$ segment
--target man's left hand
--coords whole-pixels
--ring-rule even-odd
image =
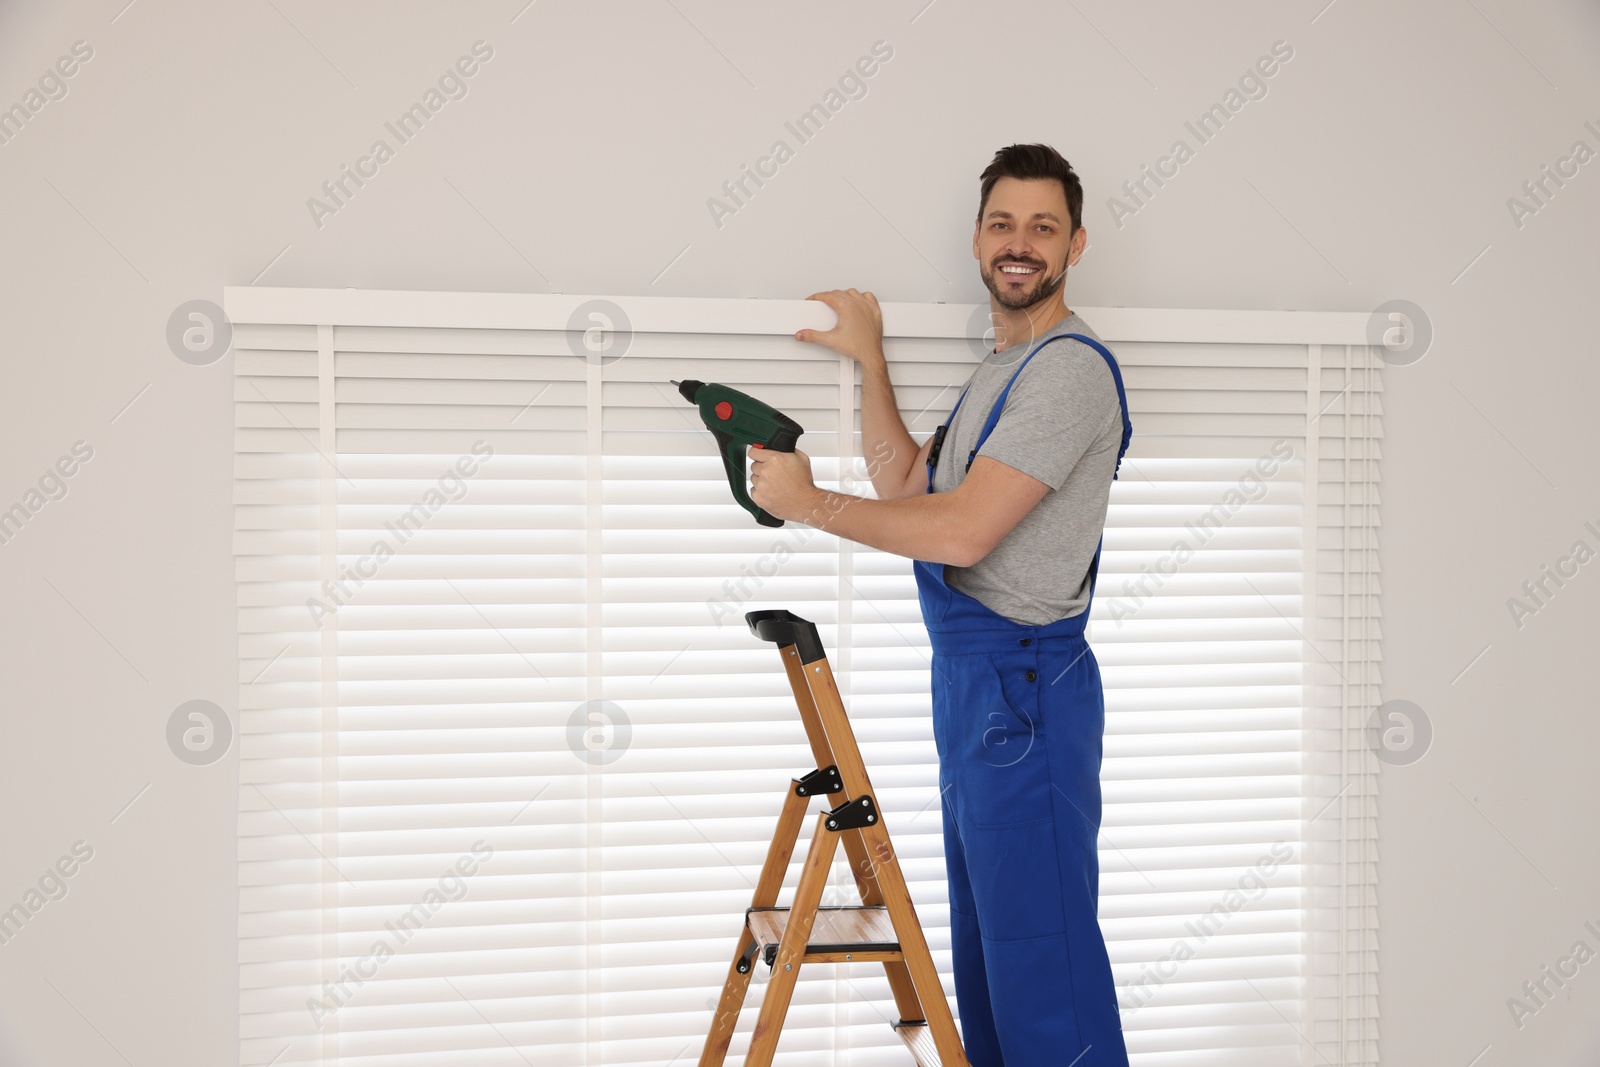
[[[817,491],[813,481],[809,457],[803,451],[785,452],[767,449],[752,445],[747,450],[749,462],[750,497],[759,507],[778,519],[804,521],[813,513]]]

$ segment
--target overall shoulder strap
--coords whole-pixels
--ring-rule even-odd
[[[1054,338],[1050,338],[1041,342],[1023,359],[999,394],[989,410],[986,420],[974,445],[970,451],[966,461],[966,469],[970,470],[978,451],[982,446],[996,425],[1011,389],[1024,368],[1038,352]]]
[[[1033,349],[1021,362],[992,405],[979,435],[966,460],[966,469],[969,471],[978,451],[996,426],[1010,391],[1022,371],[1036,354],[1052,341],[1067,337],[1079,340],[1091,346],[1102,356],[1111,371],[1117,391],[1123,427],[1113,478],[1117,480],[1122,459],[1131,441],[1132,429],[1120,368],[1111,353],[1103,344],[1083,334],[1069,333],[1046,339]],[[933,468],[937,461],[937,450],[928,461],[928,491],[932,492]],[[947,424],[953,423],[955,415],[968,391],[964,389],[953,410]],[[935,451],[943,444],[941,432],[935,444]]]
[[[1070,337],[1088,344],[1102,356],[1111,371],[1117,391],[1123,427],[1113,478],[1117,480],[1121,461],[1131,441],[1132,425],[1129,417],[1124,386],[1118,365],[1110,352],[1103,344],[1083,334],[1070,333],[1058,335],[1040,343],[1021,363],[997,398],[989,413],[978,439],[967,460],[967,469],[971,467],[977,452],[996,425],[1010,390],[1024,367],[1047,344],[1062,337]]]
[[[1123,427],[1116,465],[1113,477],[1115,481],[1120,468],[1120,463],[1131,441],[1132,429],[1123,381],[1118,364],[1108,349],[1101,343],[1085,335],[1073,333],[1060,335],[1077,339],[1090,345],[1102,356],[1111,371],[1117,391],[1120,411]]]

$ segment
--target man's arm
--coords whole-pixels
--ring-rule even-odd
[[[811,510],[799,520],[831,534],[909,558],[970,567],[986,556],[1016,525],[1050,489],[1046,483],[991,458],[980,455],[957,488],[947,493],[918,493],[890,499],[873,500],[814,488]]]
[[[908,432],[899,413],[883,349],[881,312],[874,294],[853,289],[818,292],[807,298],[825,303],[838,315],[835,327],[826,331],[803,329],[796,331],[796,340],[823,344],[859,364],[861,371],[861,417],[863,454],[868,458],[868,474],[880,499],[893,499],[909,494],[918,456],[926,456]]]
[[[915,470],[919,447],[906,429],[901,418],[888,372],[886,358],[879,345],[875,355],[866,355],[860,361],[862,386],[861,415],[863,455],[869,457],[868,472],[879,498],[892,499],[903,495],[908,482],[908,473]]]

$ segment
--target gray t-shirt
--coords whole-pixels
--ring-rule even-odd
[[[1005,617],[1023,625],[1040,625],[1083,612],[1089,603],[1089,567],[1102,534],[1122,430],[1122,417],[1115,382],[1105,359],[1089,345],[1069,337],[1042,347],[1016,378],[996,426],[979,452],[1044,482],[1051,488],[986,557],[970,568],[946,565],[945,582]],[[953,424],[949,427],[932,484],[935,492],[952,491],[965,476],[966,461],[997,398],[1030,350],[1047,338],[1074,332],[1101,340],[1075,312],[1043,332],[1037,340],[991,353],[975,368]]]

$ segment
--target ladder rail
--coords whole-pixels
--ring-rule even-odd
[[[826,827],[827,814],[822,812],[817,818],[816,827],[797,888],[790,917],[778,949],[767,988],[744,1062],[744,1067],[770,1067],[806,949],[810,931],[835,852],[838,837]]]
[[[941,983],[884,821],[880,818],[859,831],[873,868],[873,879],[881,891],[902,946],[906,965],[923,1013],[904,1022],[925,1020],[943,1062],[947,1067],[966,1066],[964,1050]],[[833,754],[848,796],[872,795],[870,779],[849,723],[833,674],[825,656],[807,666],[804,677],[824,729],[833,744]]]
[[[727,1054],[755,966],[755,937],[747,922],[740,937],[699,1063],[699,1067],[721,1067]],[[775,904],[809,806],[809,798],[800,796],[791,787],[787,792],[761,874],[752,895],[751,908],[771,907]]]
[[[832,745],[811,691],[805,665],[801,664],[797,645],[780,647],[780,653],[818,768],[837,764]],[[846,830],[843,843],[852,875],[863,905],[884,904],[883,894],[874,873],[875,867],[859,829]],[[912,1020],[923,1017],[923,1010],[909,971],[903,960],[884,963],[886,976],[901,1019]],[[854,780],[845,780],[845,797],[861,795],[852,789]]]

